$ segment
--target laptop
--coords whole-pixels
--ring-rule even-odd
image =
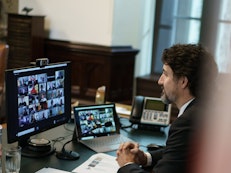
[[[74,119],[76,126],[76,136],[78,141],[84,144],[84,145],[98,153],[103,152],[113,151],[118,149],[120,144],[124,142],[131,141],[133,141],[132,140],[125,136],[121,134],[120,133],[120,125],[119,118],[116,112],[115,105],[114,103],[110,103],[108,104],[93,105],[81,106],[77,106],[73,108],[74,114]]]

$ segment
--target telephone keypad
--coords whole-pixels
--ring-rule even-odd
[[[157,123],[164,124],[168,124],[169,121],[168,112],[159,111],[149,110],[143,110],[142,119],[141,117],[141,122],[149,124],[159,124]]]

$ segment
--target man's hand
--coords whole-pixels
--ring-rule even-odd
[[[139,144],[137,143],[128,142],[121,144],[118,150],[117,151],[117,161],[121,168],[121,166],[123,166],[128,163],[135,163],[141,165],[146,165],[147,161],[147,157],[145,153],[139,149]]]

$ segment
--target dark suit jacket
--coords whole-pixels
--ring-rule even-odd
[[[187,166],[189,159],[193,158],[195,153],[189,151],[193,151],[191,149],[192,136],[197,128],[198,124],[199,111],[199,103],[194,99],[187,107],[182,115],[175,120],[172,124],[169,130],[168,138],[166,142],[166,146],[164,149],[158,150],[151,152],[153,162],[151,169],[154,173],[187,173]],[[136,164],[129,164],[119,169],[117,173],[143,173],[150,172]]]

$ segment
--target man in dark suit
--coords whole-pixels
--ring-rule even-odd
[[[146,172],[163,173],[183,173],[190,172],[190,167],[196,157],[196,152],[194,144],[196,140],[195,135],[200,128],[203,117],[203,109],[205,109],[205,102],[210,96],[209,92],[213,89],[215,79],[218,73],[217,66],[214,59],[208,51],[200,45],[194,44],[177,44],[165,50],[162,55],[163,68],[163,72],[159,79],[158,83],[162,88],[162,101],[169,104],[172,103],[176,104],[177,108],[180,110],[177,118],[171,125],[166,143],[166,147],[149,153],[139,149],[139,144],[129,142],[121,144],[117,152],[117,161],[120,166],[118,173],[142,173]]]

